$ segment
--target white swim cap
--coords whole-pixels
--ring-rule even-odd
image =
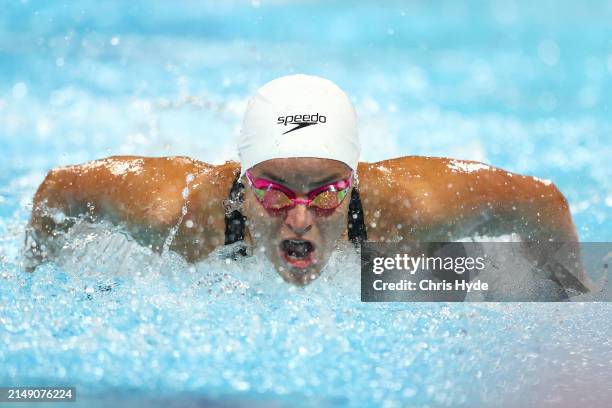
[[[238,144],[238,148],[241,165],[241,176],[247,170],[257,164],[271,159],[282,158],[308,157],[332,159],[346,163],[352,169],[356,170],[360,152],[355,110],[347,95],[336,85],[330,81],[319,77],[299,74],[281,77],[271,81],[261,87],[250,101],[246,111]]]

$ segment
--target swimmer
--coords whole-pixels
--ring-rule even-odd
[[[140,243],[160,252],[170,233],[176,233],[168,246],[191,263],[201,260],[219,246],[241,241],[250,249],[263,251],[285,281],[303,286],[319,276],[338,240],[389,242],[444,242],[476,235],[498,236],[513,233],[528,243],[578,242],[566,199],[552,182],[513,173],[478,162],[443,158],[408,156],[371,163],[358,162],[360,149],[355,111],[347,95],[329,80],[308,75],[292,75],[276,79],[262,86],[248,104],[238,144],[240,163],[230,161],[220,165],[212,165],[186,157],[155,158],[118,156],[51,170],[35,194],[26,244],[28,256],[35,264],[53,256],[58,237],[72,226],[76,218],[83,217],[92,222],[106,220],[123,227]],[[561,285],[582,292],[588,291],[585,276],[579,267],[577,272],[559,278]],[[534,247],[533,258],[542,257]]]

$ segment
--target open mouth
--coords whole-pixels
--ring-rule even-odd
[[[304,240],[287,239],[282,241],[280,247],[284,260],[291,265],[298,268],[305,268],[314,262],[313,253],[315,249],[314,245],[310,241]]]

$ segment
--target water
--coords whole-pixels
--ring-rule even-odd
[[[607,383],[612,373],[611,304],[361,304],[357,296],[356,256],[344,247],[320,279],[303,291],[284,285],[265,263],[228,264],[216,259],[191,267],[170,253],[159,258],[125,239],[121,232],[105,226],[73,235],[75,247],[67,248],[62,261],[41,266],[34,274],[26,274],[20,267],[20,252],[33,193],[49,168],[116,154],[164,155],[183,154],[214,163],[237,157],[234,146],[247,96],[265,81],[290,72],[316,73],[338,82],[352,97],[358,110],[365,161],[412,154],[481,160],[510,170],[553,180],[569,199],[581,241],[612,240],[612,189],[610,95],[612,88],[612,7],[609,2],[408,2],[358,2],[186,2],[170,5],[160,2],[3,2],[0,26],[0,216],[0,383],[9,385],[76,384],[83,406],[121,402],[144,405],[252,405],[254,400],[263,406],[463,406],[566,405],[604,406],[612,396]]]

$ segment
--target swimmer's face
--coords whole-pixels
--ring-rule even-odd
[[[263,251],[285,281],[304,286],[318,277],[332,252],[334,245],[342,236],[346,229],[348,209],[350,198],[350,190],[339,206],[333,209],[321,210],[302,204],[298,204],[291,208],[278,211],[269,211],[256,198],[253,188],[245,181],[246,191],[243,208],[249,230],[256,250]],[[321,186],[347,179],[351,176],[351,169],[345,164],[335,160],[312,158],[290,158],[269,160],[253,167],[250,172],[253,180],[264,179],[273,181],[297,194],[297,198],[306,199],[307,193]]]

